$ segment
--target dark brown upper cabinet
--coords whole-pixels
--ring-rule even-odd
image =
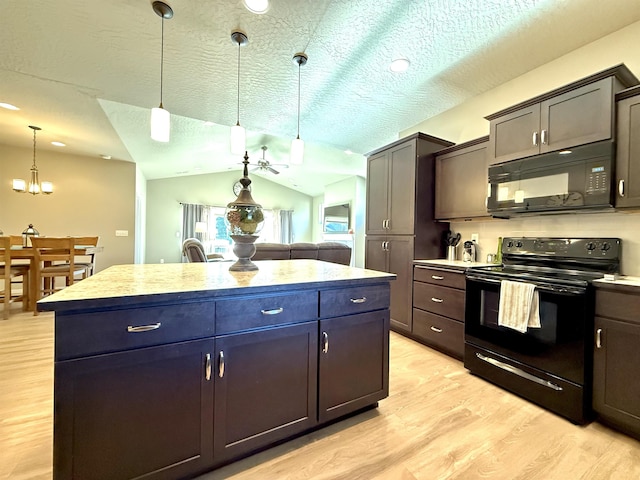
[[[615,207],[640,207],[640,85],[619,93],[617,97],[617,141],[616,164],[616,194]]]
[[[625,65],[621,64],[485,117],[490,123],[490,138],[488,148],[488,161],[490,165],[544,153],[570,148],[575,146],[613,138],[615,130],[615,94],[623,89],[640,83]]]
[[[488,178],[487,148],[489,137],[484,137],[448,148],[438,153],[435,165],[436,181],[435,218],[439,220],[463,219],[488,216],[486,203]]]

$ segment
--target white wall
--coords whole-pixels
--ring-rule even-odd
[[[235,199],[232,189],[233,185],[242,175],[238,170],[220,173],[178,177],[147,181],[147,213],[146,230],[147,234],[145,263],[159,263],[161,258],[168,263],[179,263],[181,259],[181,251],[182,209],[180,203],[191,203],[224,207]],[[312,242],[312,197],[280,185],[256,175],[250,175],[253,199],[267,209],[276,209],[293,210],[293,233],[295,242]]]
[[[489,123],[483,117],[515,104],[623,62],[635,75],[640,77],[640,49],[631,47],[640,43],[640,21],[527,73],[515,79],[400,133],[401,137],[420,131],[459,143],[489,134]],[[462,234],[463,241],[469,239],[472,233],[479,233],[479,259],[485,259],[487,253],[496,252],[498,237],[521,236],[580,237],[585,236],[614,237],[623,239],[622,273],[629,275],[640,275],[640,213],[613,213],[544,215],[505,220],[458,222],[451,223],[451,229]]]

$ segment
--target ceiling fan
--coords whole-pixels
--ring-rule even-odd
[[[272,167],[277,166],[283,168],[288,168],[288,164],[271,164],[265,157],[265,153],[267,149],[266,145],[261,146],[262,152],[262,159],[258,160],[257,165],[251,172],[259,171],[270,172],[277,175],[281,172]]]

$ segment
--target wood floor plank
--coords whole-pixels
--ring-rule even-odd
[[[360,480],[509,479],[532,480],[623,480],[640,478],[640,442],[596,422],[583,426],[577,426],[533,404],[468,373],[460,362],[399,335],[391,334],[390,396],[373,409],[285,443],[201,476],[198,480]],[[44,313],[37,317],[17,311],[7,320],[0,320],[0,480],[50,480],[52,456],[53,362],[53,314]]]

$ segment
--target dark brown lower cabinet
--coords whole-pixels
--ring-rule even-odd
[[[640,373],[640,288],[608,286],[596,289],[596,303],[593,394],[593,407],[600,419],[640,439],[640,384],[637,380]]]
[[[317,321],[257,331],[217,337],[215,341],[216,346],[214,440],[216,461],[235,457],[308,429],[317,424]]]
[[[321,320],[320,325],[319,394],[319,420],[323,423],[372,404],[388,396],[388,370],[389,310],[381,310],[373,312]]]
[[[60,362],[55,364],[55,411],[54,478],[110,480],[130,479],[142,476],[155,479],[178,478],[207,467],[213,463],[213,381],[206,379],[205,367],[207,355],[213,354],[214,342],[210,339],[141,349]]]

